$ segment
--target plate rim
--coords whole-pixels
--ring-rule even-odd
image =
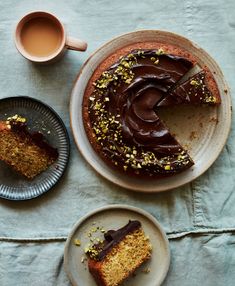
[[[71,242],[72,237],[81,224],[94,215],[101,212],[109,210],[120,209],[129,210],[137,213],[145,217],[152,222],[157,229],[158,229],[162,236],[166,247],[167,256],[166,257],[166,266],[161,280],[159,284],[160,286],[165,279],[169,270],[171,258],[171,254],[169,240],[166,233],[163,228],[161,224],[159,222],[153,215],[146,211],[141,208],[136,207],[131,205],[123,204],[110,204],[95,209],[89,212],[81,218],[74,224],[69,233],[66,240],[64,248],[64,256],[63,254],[64,262],[64,268],[67,275],[72,285],[78,285],[76,281],[74,279],[69,269],[69,259],[68,255],[69,249]]]
[[[191,40],[179,34],[165,30],[151,29],[139,29],[139,30],[123,33],[119,35],[112,38],[108,41],[103,44],[92,53],[84,63],[81,68],[76,78],[71,92],[70,101],[70,105],[69,109],[70,113],[70,125],[74,140],[78,149],[82,156],[92,169],[102,177],[115,185],[135,192],[150,193],[156,193],[160,192],[167,191],[181,187],[193,181],[199,177],[207,171],[217,159],[221,153],[226,143],[229,136],[231,130],[232,120],[232,106],[231,91],[229,86],[220,67],[215,59],[211,57],[209,53],[205,49],[201,48],[198,44]],[[91,59],[102,50],[105,46],[109,45],[120,38],[136,34],[146,33],[159,33],[179,38],[190,43],[192,45],[197,49],[203,52],[216,66],[220,74],[227,89],[228,101],[229,108],[227,118],[227,131],[218,150],[216,154],[210,162],[206,164],[206,166],[195,175],[194,175],[183,182],[175,184],[169,187],[161,187],[160,189],[148,188],[150,189],[137,188],[119,180],[112,181],[112,179],[102,171],[99,170],[99,166],[90,161],[90,160],[85,153],[79,143],[80,139],[78,139],[76,135],[75,128],[73,109],[73,103],[76,97],[75,89],[78,82],[83,72],[84,68],[88,66]],[[157,184],[161,179],[152,179]],[[111,167],[106,164],[107,168],[111,171]],[[116,171],[116,177],[118,177],[118,171]],[[187,170],[183,172],[182,173],[186,172]]]
[[[19,100],[29,100],[37,103],[43,106],[51,112],[53,113],[63,129],[66,140],[68,150],[67,153],[67,159],[63,171],[57,180],[53,185],[48,188],[47,188],[42,192],[40,194],[34,195],[30,197],[24,198],[11,198],[3,196],[0,192],[0,199],[3,199],[9,201],[27,201],[35,199],[43,195],[49,191],[57,185],[64,175],[67,169],[69,161],[71,150],[71,145],[69,136],[68,131],[62,119],[56,111],[49,105],[41,100],[28,96],[22,95],[18,95],[20,96],[15,96],[5,97],[0,99],[0,105],[2,101]]]

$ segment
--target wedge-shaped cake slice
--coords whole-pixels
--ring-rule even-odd
[[[5,121],[0,121],[0,159],[10,166],[16,171],[27,178],[32,179],[39,174],[45,170],[53,163],[54,163],[58,156],[58,151],[47,143],[44,139],[43,135],[38,132],[33,134],[29,133],[27,128],[26,119],[20,116],[16,115]]]
[[[88,267],[98,286],[116,286],[121,285],[123,281],[133,274],[135,270],[151,257],[151,252],[152,248],[149,239],[144,232],[139,221],[130,221],[127,225],[115,231],[113,230],[108,231],[104,236],[105,240],[102,242],[93,246],[87,250],[88,258]]]
[[[221,100],[220,97],[213,94],[211,92],[208,88],[206,82],[206,74],[204,71],[200,71],[200,72],[191,77],[186,81],[181,84],[180,84],[174,89],[170,92],[169,91],[168,95],[159,102],[158,102],[157,106],[170,106],[182,104],[200,105],[202,104],[213,105],[220,104]]]

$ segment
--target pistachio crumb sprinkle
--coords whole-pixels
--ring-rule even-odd
[[[81,241],[78,239],[74,239],[74,244],[77,246],[81,246]]]
[[[13,116],[7,118],[7,122],[13,121],[21,123],[24,123],[28,120],[26,118],[21,116],[17,114]]]

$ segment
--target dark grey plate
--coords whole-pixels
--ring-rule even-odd
[[[45,171],[32,180],[26,179],[14,171],[3,162],[0,161],[0,197],[11,200],[28,200],[39,196],[43,194],[53,187],[59,180],[64,173],[68,163],[70,150],[69,137],[65,126],[63,122],[56,112],[50,107],[38,100],[28,97],[15,97],[5,98],[0,100],[0,120],[6,120],[7,117],[17,114],[27,118],[29,127],[31,131],[41,131],[49,143],[54,147],[58,149],[59,156],[56,162]]]

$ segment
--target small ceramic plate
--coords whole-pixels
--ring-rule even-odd
[[[77,222],[67,239],[64,254],[64,265],[69,278],[73,286],[84,286],[82,285],[97,286],[88,270],[86,256],[84,253],[84,249],[90,242],[87,233],[98,226],[107,230],[120,228],[127,224],[129,220],[139,220],[146,235],[149,236],[151,243],[153,247],[151,259],[140,267],[136,272],[135,275],[127,280],[124,285],[129,286],[133,285],[138,286],[154,286],[161,285],[169,269],[170,257],[170,253],[168,240],[162,228],[156,219],[148,213],[138,208],[125,205],[110,205],[96,210],[90,213]],[[98,231],[93,234],[93,238],[103,238],[103,233]],[[74,242],[77,238],[81,242],[81,246],[76,246]]]
[[[5,199],[14,200],[28,200],[39,196],[45,193],[55,185],[64,173],[69,159],[69,151],[70,147],[68,134],[64,124],[61,119],[52,108],[37,100],[29,97],[23,97],[15,97],[5,98],[0,100],[0,120],[6,120],[7,117],[17,114],[27,118],[28,126],[31,131],[38,131],[42,132],[46,139],[53,147],[58,149],[59,156],[56,162],[45,171],[32,180],[29,180],[12,170],[8,165],[0,161],[0,197]]]
[[[222,73],[215,61],[201,48],[191,41],[183,37],[173,33],[155,30],[143,30],[125,34],[114,39],[107,43],[95,52],[87,61],[84,65],[76,81],[72,94],[70,107],[71,125],[76,144],[83,156],[94,169],[101,175],[112,182],[123,187],[131,189],[135,191],[154,192],[164,191],[181,186],[195,179],[207,170],[217,158],[226,142],[229,133],[231,122],[231,103],[230,92]],[[142,178],[130,177],[123,173],[120,173],[106,165],[94,151],[87,138],[82,119],[82,104],[84,92],[88,82],[93,73],[100,63],[115,51],[129,45],[144,42],[153,42],[156,41],[162,43],[171,44],[189,52],[197,59],[200,66],[206,65],[213,74],[218,86],[221,96],[222,104],[218,107],[181,107],[169,109],[164,109],[160,117],[165,121],[172,132],[183,146],[187,148],[195,163],[193,167],[179,174],[166,178],[159,179],[143,180]]]

